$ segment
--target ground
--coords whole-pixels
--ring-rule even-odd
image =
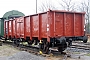
[[[14,54],[15,53],[19,52],[20,50],[17,49],[10,45],[4,44],[1,46],[0,47],[0,57],[6,56],[10,56]]]
[[[7,44],[3,44],[2,46],[0,46],[0,60],[7,60],[8,57],[8,60],[20,60],[21,59],[21,60],[34,60],[34,59],[38,59],[38,60],[76,60],[77,59],[77,60],[90,60],[90,53],[85,53],[84,51],[82,54],[81,52],[73,52],[69,58],[67,55],[61,55],[62,54],[56,53],[55,57],[54,55],[50,57],[42,57],[42,56],[36,56],[27,52],[23,52],[23,51],[18,50],[18,49],[14,48],[13,46]],[[29,59],[27,59],[27,57],[29,57]],[[34,58],[34,59],[31,59],[31,58]],[[34,56],[36,57],[34,58]],[[25,56],[26,56],[26,59]],[[19,58],[17,59],[17,58]],[[26,54],[26,55],[25,54]],[[33,56],[32,55],[33,55]],[[21,57],[20,57],[21,56]],[[31,56],[32,56],[32,57]],[[24,59],[23,59],[24,58]]]

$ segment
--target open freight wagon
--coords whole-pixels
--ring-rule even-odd
[[[26,16],[22,17],[7,21],[5,21],[5,24],[4,29],[5,27],[4,35],[6,39],[8,38],[12,40],[16,43],[23,41],[25,41],[29,43],[29,44],[38,45],[39,42],[40,48],[40,49],[46,52],[47,53],[49,49],[49,47],[58,47],[58,51],[62,52],[63,51],[67,48],[67,43],[66,43],[67,41],[69,46],[72,42],[73,41],[77,40],[81,40],[86,43],[87,41],[87,35],[86,37],[84,33],[84,29],[85,13],[83,12],[76,12],[60,11],[55,11],[52,10],[42,13],[32,15],[28,16]],[[12,23],[9,23],[9,21],[12,21]],[[10,31],[11,33],[8,32]]]

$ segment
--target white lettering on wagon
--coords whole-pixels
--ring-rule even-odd
[[[49,31],[49,28],[47,28],[47,31]]]
[[[49,31],[49,24],[47,24],[47,31]]]

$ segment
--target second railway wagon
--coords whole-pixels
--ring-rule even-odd
[[[12,40],[16,43],[23,41],[25,41],[29,43],[29,44],[38,45],[39,42],[40,48],[40,49],[47,53],[49,49],[49,47],[58,47],[58,51],[62,52],[63,51],[67,48],[67,43],[66,43],[67,41],[69,46],[71,44],[73,40],[81,40],[86,43],[87,41],[87,36],[85,36],[84,31],[84,25],[85,17],[84,19],[85,13],[83,12],[75,12],[61,11],[52,10],[42,13],[31,15],[30,16],[26,16],[22,17],[7,21],[5,21],[4,34],[5,38],[7,39],[7,38]],[[11,24],[8,22],[12,21]],[[11,25],[11,27],[8,26]],[[11,34],[9,32],[10,30]],[[7,22],[7,26],[6,24]],[[9,35],[11,36],[8,36]]]

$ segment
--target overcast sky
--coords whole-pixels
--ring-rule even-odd
[[[5,12],[13,10],[17,10],[22,12],[26,15],[34,14],[35,13],[35,9],[36,5],[34,4],[36,4],[36,0],[0,0],[0,17],[2,17],[3,16]],[[38,2],[38,6],[40,6],[41,2],[45,0],[37,0]],[[52,0],[53,3],[57,5],[57,1],[56,0]],[[83,0],[72,0],[74,1],[78,3],[79,2]]]

